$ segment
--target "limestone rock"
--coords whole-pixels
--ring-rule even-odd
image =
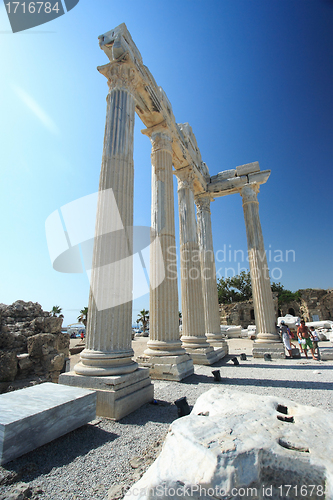
[[[15,352],[0,351],[0,382],[9,382],[14,381],[18,369],[17,366],[17,361]]]
[[[10,305],[0,304],[0,353],[12,353],[10,354],[1,354],[3,361],[0,369],[2,380],[0,378],[0,393],[20,387],[24,387],[24,379],[28,386],[30,382],[35,381],[41,376],[40,381],[49,380],[56,382],[63,366],[65,357],[69,357],[69,335],[61,332],[63,318],[51,317],[49,312],[43,310],[39,303],[27,302],[19,300]],[[14,382],[9,389],[7,384]]]
[[[333,415],[321,409],[301,405],[285,399],[213,388],[199,397],[190,415],[176,420],[171,426],[163,447],[161,454],[139,481],[132,487],[126,496],[126,500],[163,499],[169,498],[173,487],[177,492],[177,498],[223,498],[224,500],[246,498],[242,493],[252,487],[251,499],[263,498],[262,491],[262,484],[271,486],[272,490],[271,498],[282,498],[279,486],[288,484],[299,487],[305,484],[317,485],[313,496],[303,491],[302,498],[312,499],[319,498],[329,500],[333,499],[333,441],[327,438],[333,433]],[[296,498],[293,491],[288,498]]]
[[[54,335],[46,333],[41,333],[33,336],[28,339],[27,347],[29,355],[33,357],[39,357],[48,354],[53,348],[54,342],[55,340]]]

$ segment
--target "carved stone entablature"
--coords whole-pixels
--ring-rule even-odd
[[[200,195],[196,195],[195,198],[195,202],[197,209],[198,213],[199,212],[205,211],[211,213],[210,210],[211,196],[208,194],[204,194]]]
[[[244,186],[251,185],[258,185],[265,183],[268,179],[270,174],[270,170],[260,171],[259,162],[253,162],[251,163],[239,166],[234,169],[223,171],[214,176],[211,177],[207,188],[208,192],[212,193],[214,197],[218,197],[241,192]]]
[[[129,65],[125,63],[111,63],[103,66],[98,67],[99,72],[105,76],[108,80],[108,84],[110,92],[113,90],[125,90],[129,91],[133,95],[135,95],[135,91],[139,82],[135,69]]]
[[[195,177],[193,170],[190,166],[185,168],[181,169],[174,172],[177,178],[178,182],[178,190],[185,188],[185,189],[189,189],[193,191],[193,184]]]
[[[240,191],[241,197],[242,195],[243,205],[250,203],[258,203],[257,196],[260,187],[259,184],[256,184],[252,183],[254,184],[249,184],[243,187]]]
[[[105,53],[111,62],[116,61],[128,55],[133,62],[136,61],[142,63],[142,57],[131,36],[124,22],[112,30],[98,37],[99,41],[99,46]]]

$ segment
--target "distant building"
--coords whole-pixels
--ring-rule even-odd
[[[333,289],[324,290],[320,289],[306,289],[300,290],[301,294],[300,301],[292,301],[278,306],[277,294],[273,292],[274,305],[276,317],[281,317],[289,314],[303,318],[307,322],[329,320],[333,320]],[[248,325],[255,324],[253,300],[242,302],[237,302],[225,305],[220,304],[220,320],[221,324],[238,325],[242,325],[243,328],[247,328]]]

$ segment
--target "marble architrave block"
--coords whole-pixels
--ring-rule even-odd
[[[138,368],[135,372],[112,376],[84,376],[78,375],[74,372],[69,372],[61,374],[59,378],[59,384],[63,384],[67,386],[72,386],[86,388],[97,392],[97,396],[96,415],[106,417],[117,421],[139,408],[144,404],[153,400],[154,396],[154,387],[151,382],[149,375],[149,370],[145,368]]]
[[[214,182],[208,184],[208,191],[211,192],[227,190],[241,187],[247,183],[247,179],[246,175],[241,177],[232,177],[234,178],[220,180],[219,178]]]
[[[266,183],[270,175],[271,171],[270,170],[266,170],[264,171],[259,172],[255,173],[252,173],[248,175],[248,179],[250,184],[253,183],[263,184]]]
[[[248,174],[256,172],[260,172],[260,167],[258,161],[242,165],[236,167],[236,170],[237,176],[247,175]]]
[[[211,176],[211,182],[216,181],[233,178],[234,177],[236,176],[236,169],[230,169],[218,173],[217,175]]]
[[[0,464],[4,464],[49,442],[95,419],[96,413],[96,393],[87,389],[66,386],[47,382],[39,385],[0,395]]]

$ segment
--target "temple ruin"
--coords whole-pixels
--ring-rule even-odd
[[[227,354],[228,348],[221,334],[211,222],[210,203],[216,198],[236,193],[242,197],[247,237],[257,334],[254,350],[259,355],[269,351],[277,356],[284,356],[284,350],[276,332],[274,308],[259,216],[258,194],[260,185],[266,182],[270,174],[269,170],[261,171],[258,162],[241,165],[211,177],[207,165],[203,162],[195,137],[189,124],[176,124],[171,104],[162,88],[158,86],[149,70],[143,63],[141,55],[125,25],[121,25],[99,37],[99,45],[110,61],[97,69],[107,78],[108,88],[106,122],[97,214],[86,343],[81,359],[72,372],[61,375],[61,383],[97,390],[97,414],[118,419],[153,398],[153,387],[149,377],[178,381],[193,373],[193,364],[213,364]],[[132,358],[131,337],[132,301],[130,297],[132,288],[133,202],[134,169],[133,160],[133,135],[135,112],[147,128],[141,132],[149,137],[152,145],[152,196],[151,225],[156,237],[152,242],[150,252],[150,337],[140,367]],[[183,325],[181,340],[179,335],[177,279],[170,270],[170,264],[176,265],[176,259],[168,250],[175,246],[173,174],[177,175],[180,228],[181,294]],[[112,189],[121,222],[118,236],[112,240],[102,237],[102,229],[111,224],[112,213],[103,192]],[[120,292],[126,300],[116,300]],[[102,302],[107,306],[97,307]]]

